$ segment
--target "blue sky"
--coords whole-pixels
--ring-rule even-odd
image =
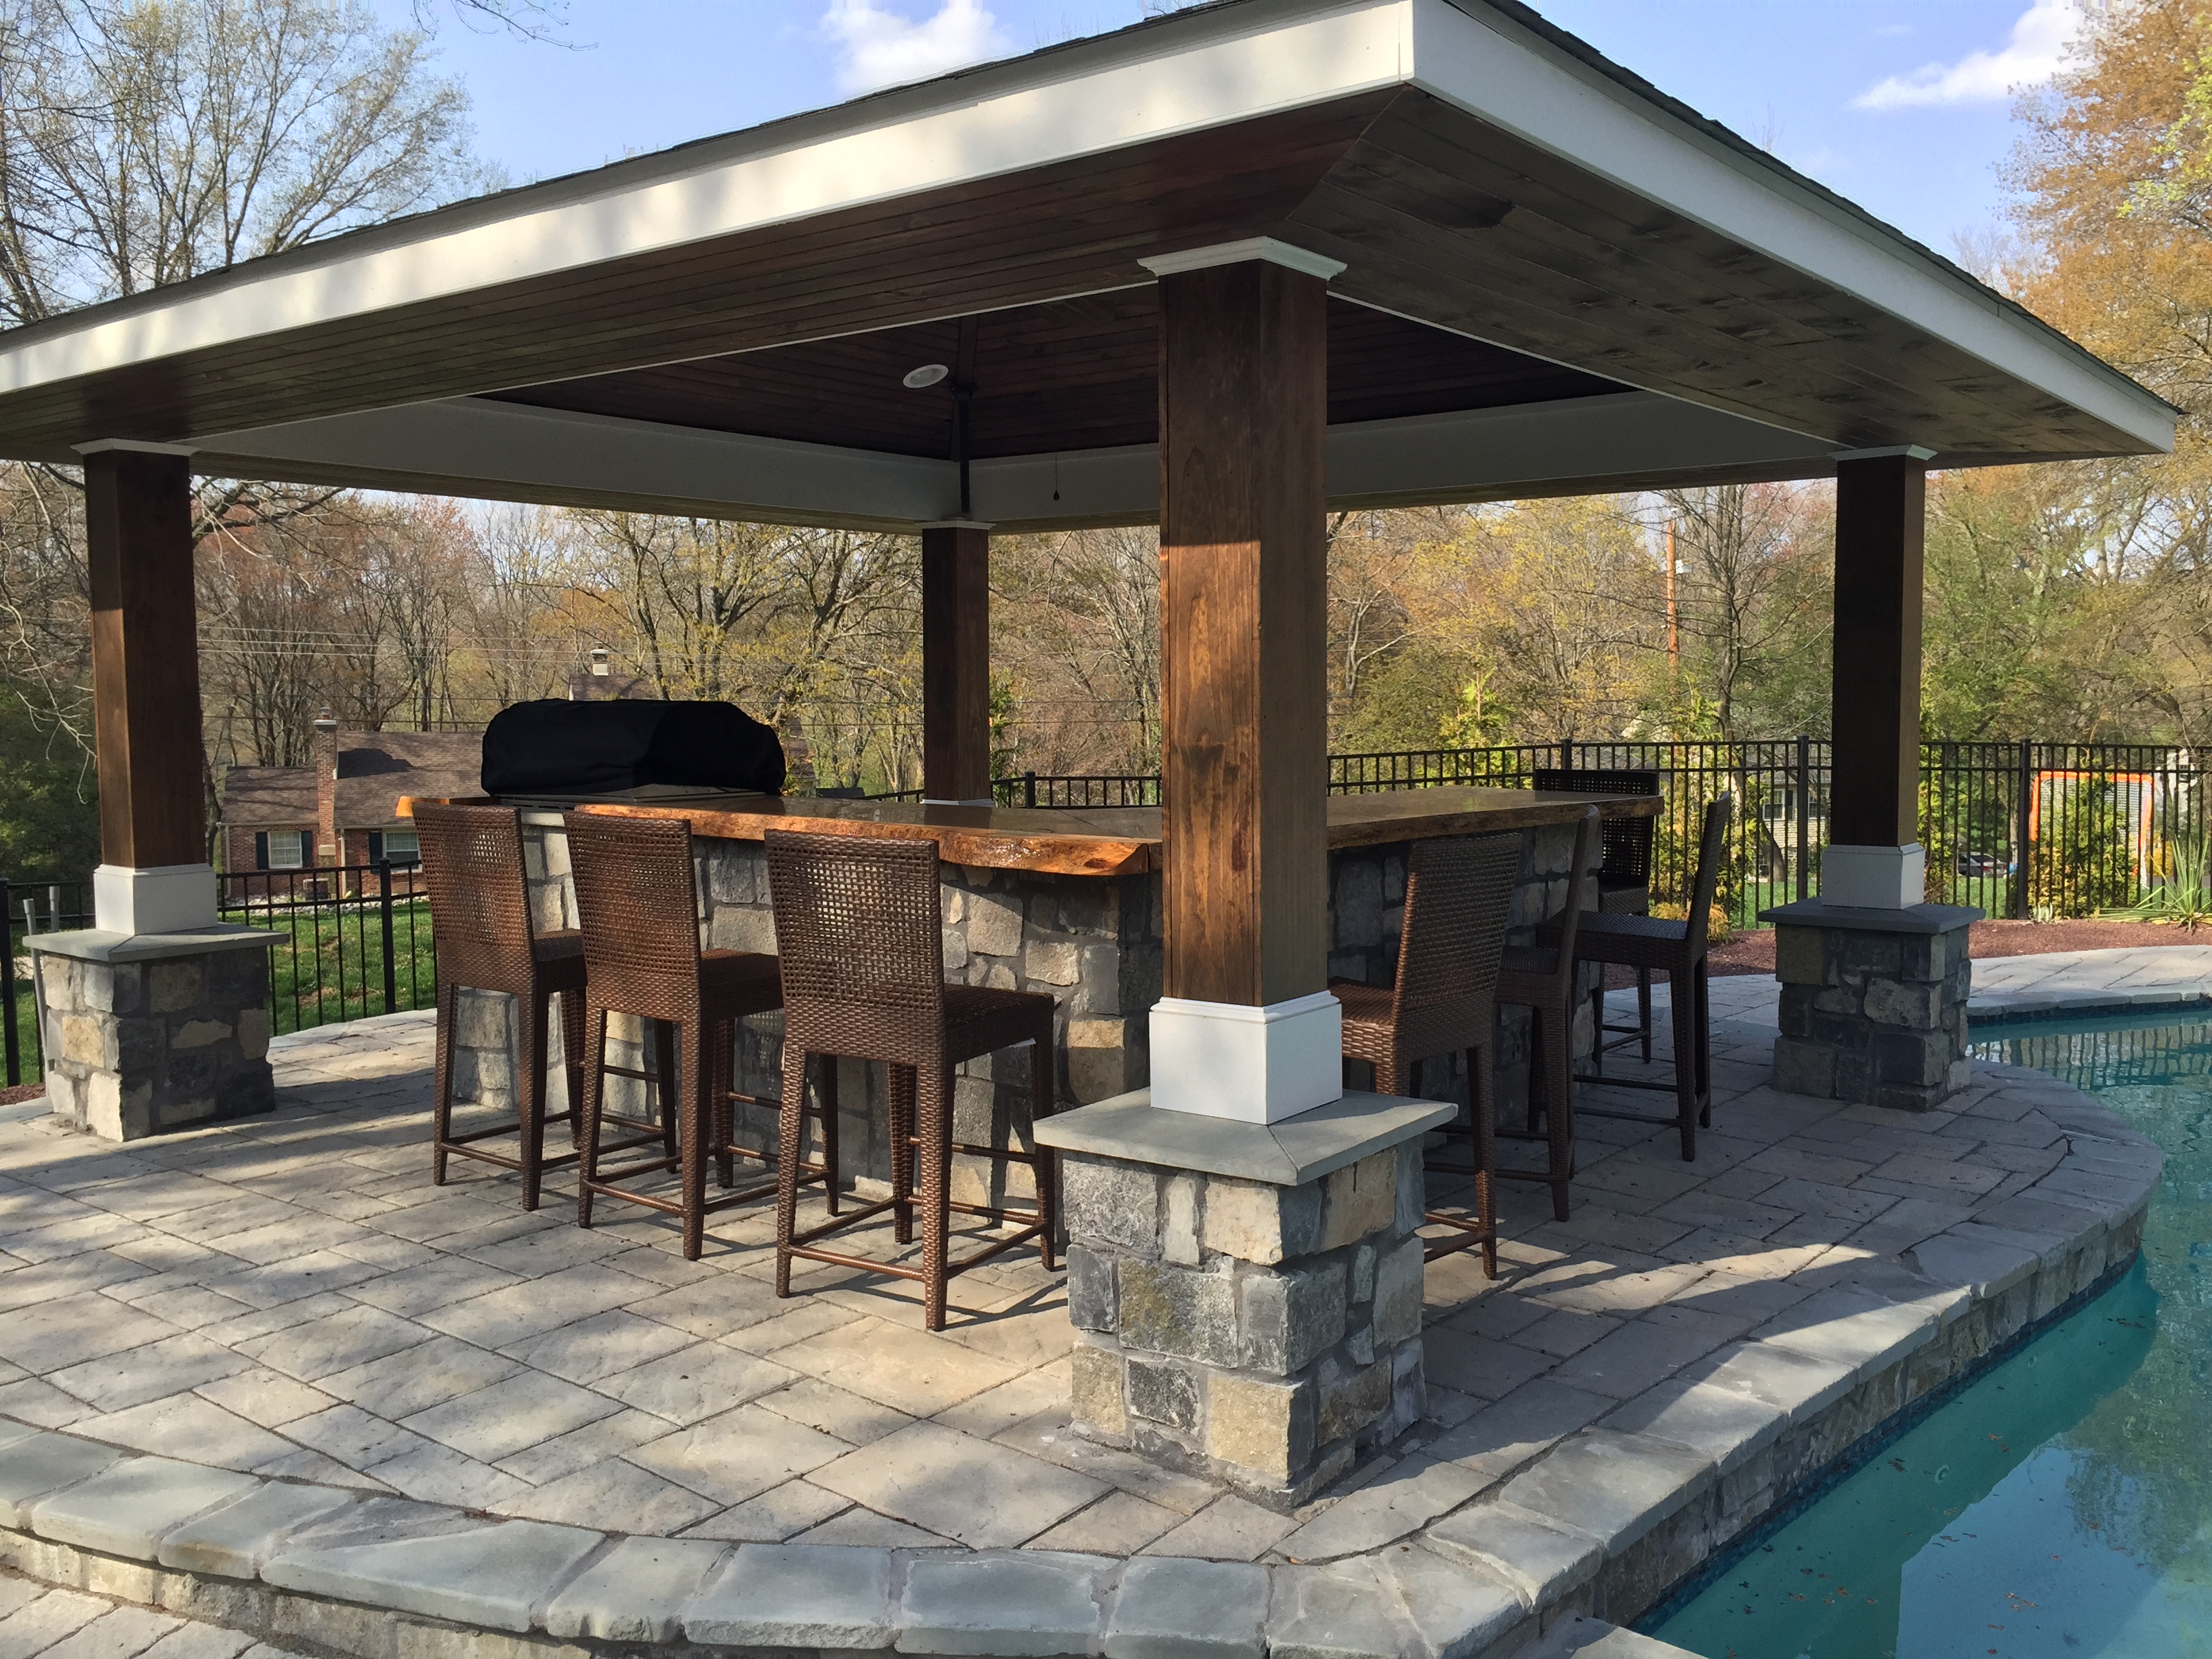
[[[2047,78],[2076,21],[2075,0],[1534,0],[1538,10],[1656,84],[1943,252],[1954,253],[1954,234],[1983,232],[2000,222],[2004,200],[1996,172],[2013,143],[2012,88]],[[1145,0],[569,0],[562,46],[470,29],[443,9],[435,12],[440,62],[471,90],[479,151],[521,183],[830,103],[872,85],[1123,26],[1142,17]],[[412,0],[379,0],[396,23],[416,15]]]

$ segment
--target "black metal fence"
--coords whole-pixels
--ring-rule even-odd
[[[2177,861],[2202,862],[2208,827],[2205,769],[2197,750],[2159,745],[1937,742],[1923,745],[1919,837],[1929,855],[1928,896],[2011,917],[2081,915],[2131,905],[2176,875]],[[1654,900],[1678,905],[1692,886],[1699,821],[1707,801],[1730,792],[1738,810],[1717,893],[1735,926],[1753,925],[1761,908],[1819,892],[1819,855],[1826,841],[1831,757],[1826,741],[1802,738],[1735,743],[1571,742],[1330,756],[1329,791],[1353,793],[1459,784],[1528,787],[1539,768],[1657,770],[1664,804],[1654,827]],[[272,1016],[278,1032],[430,1005],[435,993],[430,915],[409,867],[376,865],[331,869],[240,872],[220,877],[222,918],[279,933],[272,960]],[[39,1071],[37,1027],[18,966],[22,934],[91,926],[89,881],[0,880],[0,987],[4,991],[4,1077],[9,1086]],[[1158,775],[1019,774],[994,783],[1000,804],[1046,809],[1158,805]]]
[[[1928,896],[2013,918],[2079,916],[2132,905],[2175,875],[2175,854],[2201,859],[2209,828],[2204,763],[2197,750],[2166,745],[1941,742],[1923,744],[1918,835],[1929,859]],[[1330,792],[1352,793],[1459,784],[1528,787],[1538,769],[1657,770],[1664,804],[1654,829],[1654,899],[1679,904],[1692,886],[1698,830],[1705,805],[1723,792],[1734,794],[1737,811],[1717,894],[1735,926],[1753,926],[1760,909],[1818,893],[1820,854],[1826,842],[1832,756],[1827,740],[1801,738],[1741,742],[1569,742],[1330,756]],[[1000,804],[1050,808],[1158,805],[1157,775],[1051,775],[1025,773],[996,781]]]
[[[381,864],[337,868],[241,872],[220,876],[218,909],[221,921],[264,928],[279,935],[270,959],[272,1030],[279,1034],[371,1015],[429,1006],[434,1000],[434,965],[428,900],[415,890],[415,872],[410,866]],[[42,1066],[38,1021],[21,957],[26,936],[93,926],[90,882],[0,881],[0,956],[5,1028],[0,1030],[0,1074],[10,1088],[40,1074]]]

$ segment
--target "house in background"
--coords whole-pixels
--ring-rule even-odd
[[[332,720],[316,721],[315,765],[298,768],[234,767],[223,778],[222,818],[224,869],[234,894],[244,897],[273,884],[252,880],[252,872],[373,866],[387,862],[398,869],[412,869],[420,859],[415,829],[397,812],[401,797],[458,798],[479,793],[482,736],[474,732],[343,732]]]

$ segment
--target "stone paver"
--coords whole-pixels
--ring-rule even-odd
[[[1013,1605],[1068,1650],[1116,1655],[1457,1656],[1530,1636],[1532,1609],[1557,1607],[1686,1499],[1934,1337],[1976,1297],[2003,1294],[2130,1224],[2159,1171],[2156,1149],[2053,1079],[1985,1067],[1952,1111],[1915,1119],[1778,1095],[1764,1085],[1771,984],[1715,981],[1716,1127],[1686,1166],[1668,1131],[1586,1116],[1584,1173],[1569,1222],[1553,1223],[1541,1190],[1505,1186],[1504,1273],[1492,1284],[1462,1255],[1427,1271],[1429,1418],[1336,1492],[1287,1516],[1070,1433],[1060,1283],[1024,1259],[960,1280],[949,1331],[923,1333],[910,1296],[860,1273],[810,1268],[791,1301],[772,1296],[763,1214],[725,1217],[706,1260],[684,1263],[662,1222],[617,1213],[587,1235],[569,1226],[556,1178],[544,1212],[523,1216],[504,1176],[463,1168],[442,1193],[426,1184],[427,1021],[405,1016],[276,1049],[283,1098],[273,1116],[115,1152],[21,1113],[0,1122],[0,1415],[68,1425],[64,1436],[0,1420],[0,1521],[199,1572],[246,1577],[519,1632],[536,1622],[564,1638],[809,1645],[994,1648]],[[1212,1583],[1217,1621],[1143,1610],[1178,1587]],[[1590,1656],[1637,1638],[1581,1620]],[[162,1659],[203,1659],[187,1625]],[[99,1603],[45,1645],[107,1616]],[[325,1484],[244,1483],[243,1470]]]
[[[10,1574],[0,1573],[0,1654],[9,1659],[301,1659],[295,1653],[265,1644],[252,1633],[73,1589],[54,1589]]]

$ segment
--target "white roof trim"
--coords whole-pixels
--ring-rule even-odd
[[[1932,258],[1632,90],[1479,0],[1254,0],[984,68],[276,257],[175,294],[155,294],[0,337],[0,393],[722,236],[1410,84],[1898,318],[2157,449],[2171,447],[2174,413],[2158,399]]]
[[[13,346],[0,334],[0,392],[798,220],[1316,105],[1401,83],[1414,0],[1369,0],[1354,5],[1281,4],[1230,14],[1195,36],[1158,30],[936,82],[888,100],[865,100],[811,121],[776,125],[744,149],[695,164],[678,176],[612,184],[595,174],[517,194],[510,212],[447,228],[434,218],[405,240],[380,238],[368,246],[335,241],[319,260],[280,259],[263,276],[246,267],[228,283],[50,331]]]
[[[946,522],[1027,528],[1157,519],[1160,464],[1152,444],[977,460],[971,464],[971,516],[960,520],[958,466],[945,460],[696,429],[477,398],[460,398],[210,436],[204,447],[222,465],[270,462],[276,476],[320,466],[436,481],[427,486],[503,499],[544,499],[548,492],[691,503],[730,515],[915,529]],[[1553,494],[1583,481],[1741,465],[1808,477],[1828,471],[1829,445],[1820,440],[1650,392],[1623,393],[1336,426],[1327,433],[1326,489],[1332,502],[1490,498],[1521,488]]]
[[[2149,444],[2171,449],[2175,416],[2161,400],[2072,344],[1863,221],[1721,143],[1473,0],[1415,0],[1412,83],[1473,114],[1729,238],[1851,294]]]

